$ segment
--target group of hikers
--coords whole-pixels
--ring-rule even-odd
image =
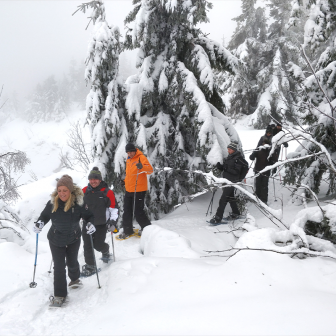
[[[282,129],[282,125],[278,122],[277,125],[271,124],[266,128],[265,135],[260,138],[256,148],[249,157],[252,161],[256,160],[254,168],[254,173],[257,175],[255,179],[255,194],[263,203],[267,204],[268,198],[268,184],[271,171],[267,171],[261,174],[258,174],[266,167],[274,164],[279,161],[280,150],[280,146],[276,146],[273,154],[269,157],[272,141],[272,137],[278,134]],[[238,144],[232,141],[227,148],[229,154],[222,165],[219,161],[216,166],[219,170],[223,171],[223,177],[234,183],[243,181],[248,171],[246,168],[247,163],[242,154],[238,149]],[[234,195],[235,191],[234,186],[225,186],[223,190],[216,213],[210,221],[210,224],[214,225],[231,220],[238,219],[241,215],[241,214],[238,208],[236,199]],[[227,203],[230,204],[232,211],[227,217],[223,218],[223,216]],[[283,143],[284,147],[288,147],[288,143]],[[276,169],[272,172],[275,173]]]
[[[54,264],[54,295],[50,297],[50,307],[61,307],[67,296],[68,291],[67,287],[76,288],[83,285],[80,279],[80,275],[89,276],[97,272],[94,255],[94,249],[102,253],[103,262],[108,263],[111,257],[109,246],[105,241],[107,232],[117,232],[117,222],[119,214],[114,193],[103,180],[98,167],[94,167],[88,176],[89,184],[82,189],[73,183],[73,179],[68,175],[64,175],[57,181],[56,188],[34,226],[34,233],[39,234],[47,223],[51,220],[51,226],[47,235]],[[127,144],[125,148],[128,157],[126,161],[126,173],[125,178],[122,182],[125,188],[123,220],[123,232],[116,238],[123,240],[136,235],[140,236],[143,228],[151,224],[144,210],[144,201],[147,188],[147,174],[153,173],[153,168],[143,153],[132,144]],[[78,259],[78,254],[81,241],[81,237],[83,241],[85,266],[83,265],[81,273]],[[134,232],[132,223],[133,215],[142,229]],[[66,266],[68,270],[68,275],[71,281],[67,286],[66,273]],[[80,225],[80,219],[83,221],[82,231]]]
[[[98,167],[93,167],[88,176],[89,184],[82,189],[73,183],[73,179],[68,175],[63,175],[57,182],[56,188],[34,226],[34,233],[39,234],[47,223],[51,220],[51,226],[47,235],[54,264],[54,295],[50,297],[50,307],[61,307],[67,297],[68,287],[76,288],[82,285],[80,275],[89,276],[98,272],[95,262],[94,250],[101,252],[103,262],[108,263],[112,255],[109,246],[105,241],[107,232],[118,233],[117,222],[119,215],[118,207],[114,193],[103,180]],[[147,175],[153,174],[153,168],[144,154],[131,143],[124,148],[127,154],[125,179],[121,181],[125,189],[123,219],[123,232],[116,237],[119,241],[134,236],[140,236],[143,229],[151,223],[144,210],[144,204],[147,187]],[[223,171],[223,177],[232,182],[241,182],[245,177],[248,171],[248,164],[239,150],[237,142],[232,141],[227,147],[228,156],[223,163],[218,162],[216,168]],[[267,127],[265,135],[261,137],[257,147],[250,156],[251,160],[257,160],[253,171],[257,174],[268,165],[275,163],[279,159],[280,148],[276,148],[272,156],[268,159],[272,137],[281,131],[281,124],[273,127]],[[226,186],[223,190],[216,213],[210,221],[214,225],[221,223],[226,205],[230,203],[232,211],[227,220],[239,218],[240,214],[234,194],[235,186]],[[262,202],[267,203],[269,171],[257,176],[255,193]],[[81,242],[81,237],[83,241],[85,266],[83,264],[81,272],[78,260],[78,254]],[[134,217],[140,226],[140,230],[134,231],[133,226]],[[66,266],[68,270],[68,275],[71,281],[67,286],[66,273]],[[81,231],[80,219],[83,223]]]

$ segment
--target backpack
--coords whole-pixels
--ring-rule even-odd
[[[240,181],[244,180],[244,179],[246,176],[249,170],[249,166],[247,161],[242,157],[239,158],[240,164],[242,164],[242,167],[240,173],[239,179]],[[237,160],[238,162],[238,159]]]

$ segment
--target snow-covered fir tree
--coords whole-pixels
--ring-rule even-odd
[[[258,101],[259,88],[256,81],[257,75],[264,65],[262,61],[263,54],[265,47],[267,28],[267,24],[265,14],[265,9],[261,7],[256,7],[256,0],[242,0],[242,14],[232,20],[237,21],[237,26],[229,43],[228,47],[233,53],[244,64],[239,75],[230,75],[223,79],[223,87],[229,97],[229,102],[228,113],[234,120],[243,115],[248,115],[253,113],[257,107]]]
[[[301,82],[302,86],[303,97],[299,105],[299,110],[302,120],[308,127],[306,130],[312,137],[316,141],[325,147],[334,160],[336,153],[335,127],[336,119],[336,42],[335,38],[336,34],[336,5],[334,1],[321,0],[316,2],[315,6],[311,7],[310,15],[305,26],[305,37],[304,50],[314,50],[319,47],[325,49],[318,59],[314,60],[306,60],[312,64],[315,64],[314,70],[315,74],[312,74],[306,78],[302,72],[298,71],[295,74],[297,80]],[[285,182],[298,185],[302,184],[307,185],[317,194],[320,190],[320,186],[323,180],[327,181],[328,187],[327,194],[332,194],[334,197],[336,192],[335,177],[335,173],[331,168],[326,158],[316,157],[312,157],[308,159],[300,161],[287,167]],[[322,148],[309,141],[305,141],[299,146],[295,152],[290,154],[290,157],[298,157],[313,153],[319,152]]]
[[[291,78],[290,73],[293,67],[297,67],[302,68],[305,64],[300,53],[300,44],[302,41],[302,32],[300,32],[300,27],[293,27],[287,30],[287,24],[290,16],[291,10],[289,2],[280,0],[270,0],[268,4],[270,15],[270,24],[267,31],[267,37],[264,49],[261,55],[262,68],[258,73],[256,78],[259,94],[257,107],[248,122],[256,128],[264,128],[270,122],[272,117],[281,122],[285,119],[291,122],[295,122],[296,116],[296,105],[299,100],[300,89],[297,82]]]
[[[167,213],[177,204],[183,201],[183,197],[199,191],[205,182],[201,174],[197,174],[194,170],[209,171],[213,165],[227,156],[227,145],[232,140],[239,140],[238,134],[223,113],[225,108],[215,81],[214,69],[235,73],[238,66],[238,60],[220,44],[209,39],[196,27],[200,23],[208,21],[207,12],[211,7],[208,1],[185,0],[143,0],[134,2],[134,8],[124,21],[128,27],[125,46],[130,49],[139,48],[137,63],[140,72],[126,80],[125,120],[124,131],[125,137],[117,151],[123,151],[126,141],[133,142],[147,155],[155,170],[150,179],[150,192],[147,196],[146,202],[149,214],[154,218],[158,218],[161,213]],[[124,162],[115,162],[115,166],[124,164]]]
[[[54,76],[50,76],[41,84],[37,85],[28,102],[27,103],[27,107],[25,111],[27,119],[32,122],[45,121],[53,120],[56,121],[62,120],[65,116],[65,113],[68,107],[68,100],[62,95],[60,91],[57,83]]]
[[[92,134],[92,152],[94,159],[101,169],[104,176],[106,176],[108,170],[115,170],[114,162],[114,158],[120,135],[124,127],[120,118],[119,105],[119,88],[117,79],[119,66],[119,56],[121,45],[119,41],[120,35],[118,27],[109,25],[106,20],[105,7],[102,0],[98,0],[82,4],[78,9],[84,12],[88,9],[91,9],[90,22],[93,21],[93,30],[91,39],[89,43],[85,74],[86,81],[91,83],[91,88],[86,100],[87,119],[90,125]]]

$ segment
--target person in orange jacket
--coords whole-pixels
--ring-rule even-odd
[[[126,176],[124,181],[126,192],[124,198],[123,228],[123,232],[117,237],[119,240],[123,240],[135,235],[132,224],[133,220],[133,211],[134,209],[134,215],[142,230],[151,223],[144,210],[144,204],[146,192],[148,188],[147,183],[147,175],[152,174],[154,170],[148,160],[142,152],[134,146],[135,145],[130,143],[126,145],[125,149],[128,156],[126,163]],[[137,234],[141,236],[141,231]],[[135,207],[133,210],[133,207],[135,203]]]

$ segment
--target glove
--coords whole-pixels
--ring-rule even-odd
[[[95,226],[91,223],[89,221],[86,226],[87,231],[87,235],[88,234],[92,235],[96,230]]]
[[[138,169],[142,169],[143,167],[142,163],[139,161],[136,165],[136,166]]]
[[[125,186],[125,181],[123,180],[121,180],[120,185],[123,189]]]
[[[33,228],[33,231],[37,234],[39,234],[42,230],[43,226],[44,228],[45,223],[41,220],[40,220],[36,222],[35,223],[35,224]]]
[[[110,212],[109,219],[115,221],[118,219],[118,209],[116,208],[109,208],[109,214]]]
[[[117,233],[118,231],[116,224],[116,221],[114,220],[109,219],[107,222],[106,227],[107,225],[107,231],[110,232]]]
[[[216,167],[218,170],[223,170],[223,166],[219,163],[221,162],[217,162]]]
[[[288,143],[286,142],[282,144],[284,145],[283,146],[286,148],[288,147]]]

